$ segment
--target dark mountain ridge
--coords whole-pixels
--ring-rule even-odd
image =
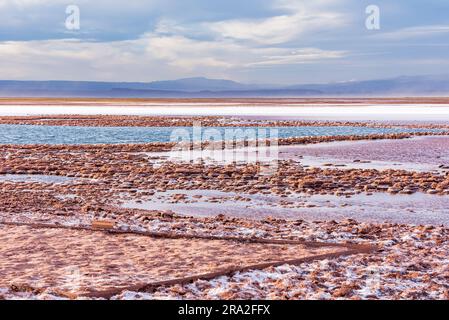
[[[0,80],[0,97],[106,97],[162,98],[175,98],[190,97],[194,98],[259,97],[311,97],[316,96],[320,97],[327,96],[389,96],[408,95],[413,96],[428,95],[449,95],[449,76],[406,76],[389,79],[385,79],[321,84],[307,84],[284,86],[244,84],[230,80],[201,78],[202,77],[144,83],[145,82],[106,82],[84,81],[20,81]]]

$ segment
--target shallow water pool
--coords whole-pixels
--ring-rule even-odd
[[[192,136],[193,127],[93,127],[59,126],[13,125],[0,125],[0,144],[115,144],[138,143],[147,143],[177,141],[180,136]],[[377,128],[342,126],[322,126],[316,127],[305,126],[301,127],[279,127],[275,128],[257,127],[241,128],[245,130],[252,130],[256,137],[276,138],[272,129],[277,129],[277,136],[280,138],[314,136],[357,135],[400,133],[406,132],[429,131],[429,129],[389,128]],[[233,131],[239,128],[235,127],[224,128],[220,127],[208,127],[201,130],[199,135],[193,135],[193,140],[199,140],[201,136],[203,140],[212,140],[211,135],[217,140],[226,140],[227,135],[233,136]]]
[[[70,182],[74,179],[70,177],[61,176],[47,175],[41,175],[21,174],[4,174],[0,175],[0,182],[6,181],[13,182],[36,182],[52,184],[55,183],[65,183]]]

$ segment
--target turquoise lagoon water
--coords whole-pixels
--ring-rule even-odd
[[[0,144],[110,144],[143,143],[178,141],[175,137],[188,135],[192,136],[193,127],[89,127],[55,126],[15,125],[0,125]],[[394,128],[377,128],[342,126],[331,126],[313,127],[302,126],[298,127],[279,127],[275,128],[255,127],[240,128],[244,130],[251,129],[262,138],[264,133],[266,138],[274,138],[270,133],[270,129],[277,129],[278,138],[314,136],[357,135],[400,133],[406,132],[429,131],[428,129],[421,130],[396,127]],[[197,140],[202,134],[204,140],[212,140],[209,136],[215,136],[215,140],[224,140],[226,135],[225,130],[235,130],[239,127],[230,127],[226,128],[218,127],[201,128],[201,134],[193,134],[193,140]],[[229,131],[232,137],[232,131]]]

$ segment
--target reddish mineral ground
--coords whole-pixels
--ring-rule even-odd
[[[387,134],[319,137],[291,137],[278,140],[279,152],[274,169],[259,161],[222,163],[211,157],[192,162],[184,162],[171,156],[172,143],[78,145],[0,144],[0,298],[7,299],[355,299],[449,299],[449,124],[406,123],[250,119],[235,117],[159,117],[153,116],[36,115],[30,116],[0,116],[0,127],[5,124],[101,127],[128,126],[137,127],[169,127],[190,126],[197,120],[204,126],[360,126],[378,128],[398,127],[420,128],[420,132]],[[113,101],[94,101],[99,105],[143,103],[233,103],[258,105],[266,103],[375,104],[448,104],[447,98],[404,99],[344,99],[255,101],[251,100]],[[24,105],[80,105],[94,103],[89,100],[22,100],[12,102]],[[265,148],[274,148],[273,141],[267,141]],[[12,101],[0,100],[0,104],[10,105]]]

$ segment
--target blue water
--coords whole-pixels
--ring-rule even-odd
[[[0,144],[109,144],[142,143],[158,142],[179,141],[171,139],[178,133],[192,134],[192,127],[180,127],[176,128],[170,127],[87,127],[53,126],[15,125],[0,125]],[[335,126],[333,127],[277,127],[279,138],[306,136],[358,135],[377,134],[400,133],[405,132],[430,131],[426,129],[388,128],[376,128]],[[214,140],[209,138],[209,134],[215,134],[217,140],[223,140],[225,136],[225,130],[234,130],[239,128],[210,128],[202,128],[203,140]],[[260,134],[266,129],[266,138],[273,138],[270,134],[270,128],[258,127],[242,128],[244,130],[253,129]],[[198,140],[198,134],[193,140]]]

